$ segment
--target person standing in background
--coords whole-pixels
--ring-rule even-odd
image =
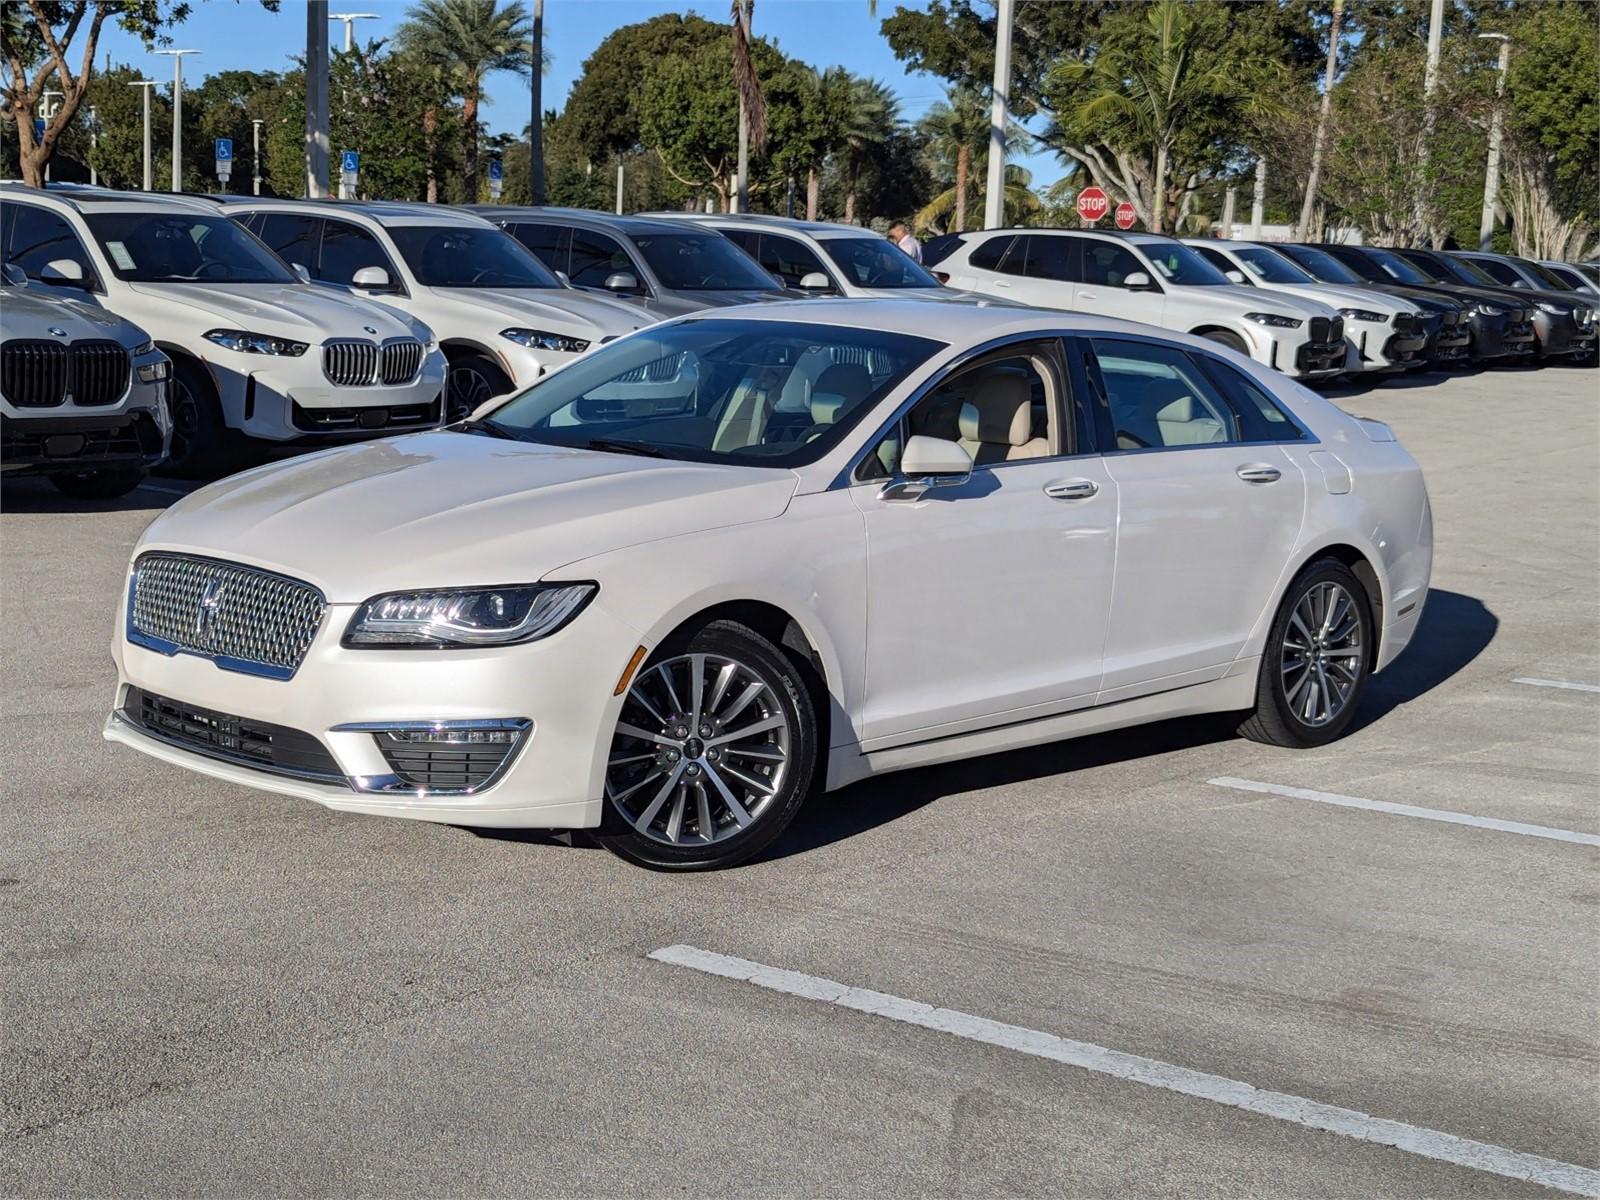
[[[920,242],[914,237],[908,225],[902,221],[897,221],[888,229],[888,235],[891,241],[916,262],[922,263],[922,250]]]

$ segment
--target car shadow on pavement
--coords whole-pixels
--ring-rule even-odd
[[[0,489],[0,512],[42,514],[136,511],[154,512],[168,507],[179,498],[176,494],[140,486],[124,496],[110,499],[88,499],[71,497],[57,490],[46,479],[32,477],[6,482]]]
[[[1234,739],[1242,714],[1219,714],[1176,719],[933,767],[918,768],[864,781],[827,796],[815,797],[785,836],[753,861],[767,861],[805,853],[895,821],[944,796],[1026,782]],[[1494,640],[1499,619],[1476,598],[1458,593],[1431,589],[1419,627],[1407,649],[1386,670],[1372,677],[1349,735],[1377,721],[1399,707],[1425,696],[1472,662]]]

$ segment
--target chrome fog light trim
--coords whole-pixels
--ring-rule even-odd
[[[348,782],[359,793],[402,794],[418,797],[471,795],[493,786],[505,774],[530,736],[534,723],[526,718],[361,722],[337,725],[332,732],[358,732],[372,735],[380,751],[393,769],[391,774],[372,776],[351,776]],[[451,779],[447,784],[430,777],[442,774]],[[486,770],[484,760],[498,752]]]

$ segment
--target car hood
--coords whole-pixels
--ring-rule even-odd
[[[1162,286],[1171,293],[1190,301],[1201,301],[1212,307],[1225,307],[1240,313],[1265,311],[1297,316],[1304,318],[1335,315],[1335,306],[1275,289],[1270,290],[1248,285],[1177,285],[1161,280]]]
[[[1446,291],[1431,288],[1373,281],[1359,286],[1389,295],[1405,299],[1428,311],[1445,312],[1458,310],[1475,302],[1473,297],[1456,296]]]
[[[1395,303],[1394,297],[1355,287],[1316,283],[1275,284],[1259,284],[1262,289],[1296,296],[1337,308],[1351,308],[1382,312],[1387,317],[1406,307]]]
[[[85,339],[111,339],[131,349],[148,340],[143,331],[128,321],[106,310],[63,296],[57,296],[23,287],[5,286],[0,292],[0,333],[7,339],[38,339],[63,342]]]
[[[142,312],[159,317],[159,305],[183,307],[197,314],[213,327],[244,330],[320,345],[327,337],[390,337],[415,336],[413,322],[386,306],[310,284],[237,284],[186,282],[182,283],[134,283],[126,287],[140,301]],[[165,337],[160,321],[151,319],[152,333]]]
[[[795,491],[798,477],[786,470],[682,462],[540,445],[442,430],[343,447],[242,473],[195,492],[167,510],[147,530],[140,550],[158,548],[246,562],[311,582],[334,603],[355,603],[385,591],[537,581],[569,563],[636,544],[780,516]]]
[[[469,329],[488,337],[506,327],[521,327],[575,337],[592,342],[621,335],[654,323],[639,307],[611,297],[566,287],[558,289],[427,288],[429,312],[422,314],[439,331],[447,327],[446,322],[433,314],[442,308]]]
[[[935,287],[883,288],[852,288],[849,294],[852,298],[873,298],[899,300],[913,300],[936,303],[974,304],[980,307],[1033,307],[1004,298],[968,290],[939,286]]]

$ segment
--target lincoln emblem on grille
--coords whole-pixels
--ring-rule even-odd
[[[200,598],[196,616],[194,633],[198,639],[203,639],[208,635],[215,620],[220,606],[223,590],[223,583],[215,577],[207,580]]]

